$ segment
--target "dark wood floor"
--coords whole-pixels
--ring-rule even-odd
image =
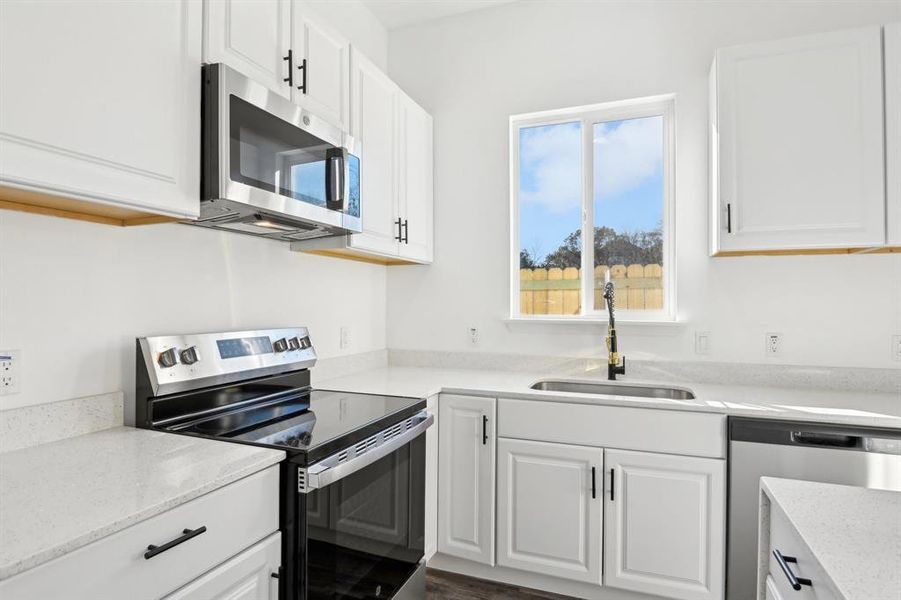
[[[429,568],[427,572],[427,600],[570,600],[570,597],[488,581],[472,578],[457,574]]]

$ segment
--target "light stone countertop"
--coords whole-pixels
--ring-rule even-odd
[[[557,378],[573,380],[606,381],[606,371],[584,369],[580,371],[533,373],[493,370],[387,366],[320,381],[314,377],[314,387],[352,392],[421,397],[425,398],[442,392],[568,402],[719,413],[740,416],[821,422],[901,429],[901,393],[856,392],[782,388],[774,387],[717,385],[705,383],[674,383],[672,387],[689,389],[697,396],[692,400],[672,400],[540,391],[530,390],[530,385],[540,380]],[[619,383],[657,384],[670,385],[665,382],[637,379],[626,376],[618,378]]]
[[[901,492],[886,491],[849,486],[785,479],[762,477],[761,488],[769,499],[780,507],[844,600],[894,600],[901,597]]]
[[[286,456],[282,451],[127,427],[119,427],[55,442],[0,454],[0,581],[72,551],[279,462]]]

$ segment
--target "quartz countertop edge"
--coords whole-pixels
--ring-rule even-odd
[[[761,477],[761,488],[771,502],[779,506],[825,572],[833,587],[847,600],[887,600],[897,597],[897,591],[901,589],[901,492],[815,482],[767,477]]]
[[[71,552],[278,463],[286,457],[283,451],[128,427],[117,427],[59,441],[0,454],[0,580],[6,579]]]
[[[662,385],[691,390],[696,397],[691,400],[675,400],[532,390],[529,386],[538,381],[556,379],[606,383],[606,373],[599,370],[533,373],[516,371],[387,366],[322,380],[314,379],[314,388],[342,391],[427,398],[442,393],[468,394],[503,398],[715,413],[737,416],[901,429],[901,393],[838,391],[649,380],[626,376],[617,379],[617,384]]]

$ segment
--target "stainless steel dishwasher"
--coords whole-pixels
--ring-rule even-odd
[[[756,600],[757,534],[760,476],[769,476],[901,491],[901,430],[730,417],[729,422],[729,496],[727,574],[727,600]]]

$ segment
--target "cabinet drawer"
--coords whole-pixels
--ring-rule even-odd
[[[273,600],[279,597],[279,569],[281,561],[281,533],[276,533],[244,551],[170,595],[163,600],[207,600],[211,599],[230,600]]]
[[[160,597],[184,585],[277,530],[279,511],[278,499],[279,479],[278,466],[274,466],[179,506],[0,583],[0,597],[13,599],[132,598],[151,599]],[[168,542],[181,538],[185,529],[195,530],[205,526],[205,531],[148,559],[145,555],[150,544],[161,547]]]
[[[498,435],[504,437],[599,447],[635,450],[716,458],[724,458],[726,447],[726,416],[720,414],[624,407],[527,400],[499,399],[498,404]]]
[[[822,568],[796,532],[781,509],[775,505],[771,504],[767,587],[769,594],[776,598],[799,600],[833,600],[839,597],[834,591]],[[792,588],[787,577],[774,556],[774,550],[779,550],[783,556],[795,558],[797,562],[788,562],[787,565],[796,577],[810,579],[812,586],[802,585],[800,591]],[[769,592],[771,586],[776,593]]]

